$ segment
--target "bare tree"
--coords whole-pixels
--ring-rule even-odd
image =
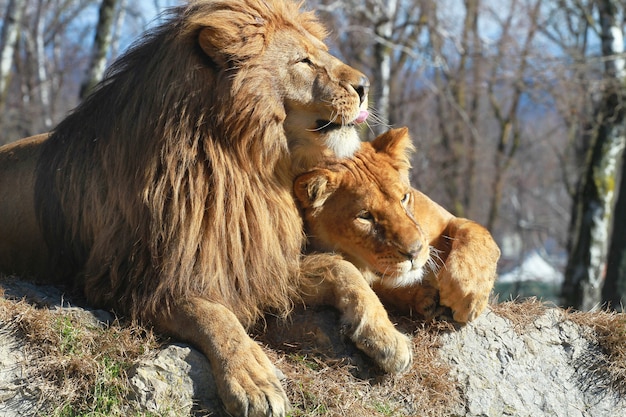
[[[475,155],[477,138],[480,134],[477,130],[480,92],[476,87],[480,84],[483,60],[481,59],[482,49],[478,25],[478,12],[481,0],[464,0],[465,14],[458,43],[458,56],[449,56],[444,51],[447,33],[442,31],[438,21],[437,12],[433,13],[433,17],[428,30],[434,54],[440,64],[435,67],[434,82],[437,92],[435,100],[438,114],[438,125],[443,158],[439,161],[444,174],[441,179],[454,213],[462,217],[468,216],[475,183]]]
[[[113,36],[113,31],[115,20],[115,13],[118,0],[102,0],[99,9],[99,17],[95,33],[94,43],[92,48],[93,52],[86,76],[81,86],[80,93],[80,98],[83,99],[88,95],[93,88],[102,78],[106,69],[107,55],[111,47]]]
[[[23,1],[19,0],[9,0],[6,11],[0,39],[0,111],[4,110],[3,109],[13,65],[14,52],[17,44],[18,38],[24,6]]]
[[[534,39],[538,29],[539,14],[541,9],[542,1],[536,0],[528,5],[527,16],[529,17],[526,32],[522,43],[516,52],[517,58],[514,62],[514,68],[508,68],[512,73],[509,94],[502,98],[496,91],[499,84],[499,72],[506,67],[502,59],[511,59],[502,49],[510,47],[507,41],[514,37],[511,32],[511,26],[518,4],[514,0],[511,12],[506,18],[502,27],[503,32],[496,57],[497,62],[492,68],[489,82],[487,83],[488,100],[496,122],[497,128],[495,146],[496,152],[494,158],[494,175],[492,183],[492,189],[486,226],[489,229],[493,229],[499,214],[505,183],[505,178],[518,151],[522,140],[522,130],[520,125],[519,108],[524,94],[528,88],[525,83],[529,62],[533,57]]]
[[[623,312],[626,305],[626,216],[623,214],[626,213],[626,175],[624,175],[624,167],[626,167],[626,152],[623,152],[621,164],[621,184],[618,191],[618,196],[615,208],[615,212],[612,237],[609,250],[606,279],[602,291],[602,302],[615,310]]]
[[[439,162],[443,172],[440,179],[456,215],[477,218],[479,210],[486,226],[491,230],[495,229],[506,187],[511,179],[509,175],[518,151],[528,134],[522,122],[521,105],[532,93],[533,85],[525,81],[536,77],[529,63],[539,59],[535,41],[540,21],[541,1],[510,0],[508,7],[490,7],[491,3],[477,0],[465,0],[465,15],[459,19],[458,34],[453,35],[441,25],[436,14],[429,28],[433,51],[442,63],[434,69],[434,82],[437,93],[435,97],[441,150]],[[497,28],[497,37],[490,35],[492,42],[485,42],[478,16]],[[450,45],[454,46],[456,55],[450,53]],[[484,172],[479,180],[478,166]]]
[[[82,74],[87,62],[86,55],[90,48],[85,48],[84,39],[93,32],[93,26],[86,11],[93,7],[94,0],[15,0],[23,5],[21,17],[22,22],[14,51],[10,77],[6,86],[5,105],[0,122],[3,134],[2,141],[9,141],[49,129],[75,105]]]
[[[589,131],[589,142],[583,174],[580,178],[573,205],[570,230],[569,254],[562,294],[565,304],[584,310],[589,310],[600,305],[602,286],[604,282],[614,206],[616,178],[620,168],[620,156],[626,142],[626,126],[624,126],[624,100],[626,96],[623,85],[626,80],[626,71],[624,67],[624,49],[621,25],[617,18],[619,2],[612,0],[598,0],[596,21],[601,39],[601,55],[604,61],[602,88],[599,100],[594,112],[594,128]]]

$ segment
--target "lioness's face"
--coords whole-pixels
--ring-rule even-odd
[[[421,280],[431,259],[429,242],[413,215],[413,191],[404,174],[399,171],[394,163],[394,157],[383,150],[377,152],[370,143],[363,143],[361,149],[353,158],[298,176],[294,183],[294,192],[303,210],[310,241],[317,250],[338,251],[360,268],[366,268],[378,275],[385,286],[399,286],[412,284]],[[391,132],[381,136],[382,140],[398,132]]]
[[[329,53],[325,45],[317,38],[306,32],[300,32],[293,30],[285,30],[277,33],[266,54],[272,61],[280,79],[286,114],[284,125],[290,148],[293,152],[297,148],[326,147],[339,157],[351,156],[360,146],[360,141],[354,125],[364,122],[367,117],[369,80],[362,73],[343,63]]]
[[[346,173],[336,191],[325,203],[318,215],[313,229],[314,239],[323,240],[327,250],[339,251],[358,266],[366,267],[380,277],[383,285],[392,287],[412,284],[421,280],[425,272],[425,266],[430,258],[429,246],[410,210],[412,194],[410,189],[397,183],[391,184],[368,182],[356,182],[351,173]]]

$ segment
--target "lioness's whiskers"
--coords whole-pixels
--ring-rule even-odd
[[[443,260],[440,255],[443,252],[433,246],[429,246],[430,255],[427,261],[427,268],[435,274],[438,274],[441,268],[445,268],[445,264]]]

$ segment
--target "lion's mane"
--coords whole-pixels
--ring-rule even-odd
[[[97,90],[54,130],[42,149],[35,190],[36,204],[46,241],[54,255],[51,273],[71,277],[84,291],[91,303],[113,308],[139,318],[165,308],[172,300],[197,294],[228,306],[244,324],[253,322],[263,310],[272,309],[283,312],[289,309],[296,295],[292,281],[299,271],[299,254],[303,240],[301,220],[291,196],[290,160],[282,124],[286,113],[273,87],[272,69],[256,66],[248,57],[258,53],[271,38],[274,30],[291,24],[304,25],[309,32],[322,36],[323,30],[309,13],[302,13],[290,2],[254,0],[236,4],[226,1],[196,1],[173,10],[165,23],[147,34],[111,68]],[[220,52],[227,61],[215,62],[202,52],[196,41],[200,30],[210,23],[217,33],[241,36],[242,43],[224,46]],[[254,14],[263,21],[256,25],[242,21]]]

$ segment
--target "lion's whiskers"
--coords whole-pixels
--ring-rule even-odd
[[[312,132],[321,131],[328,127],[328,126],[332,125],[332,121],[328,121],[325,125],[317,127],[313,129],[308,128],[305,130]]]
[[[386,130],[391,129],[392,126],[382,118],[377,109],[368,107],[369,115],[365,123],[368,128],[372,134],[377,134],[374,130],[374,126],[383,126]]]
[[[310,132],[314,132],[321,131],[332,125],[334,120],[338,118],[338,114],[336,110],[334,110],[331,114],[329,119],[327,123],[322,126],[317,127],[312,129],[310,128],[305,129]]]

